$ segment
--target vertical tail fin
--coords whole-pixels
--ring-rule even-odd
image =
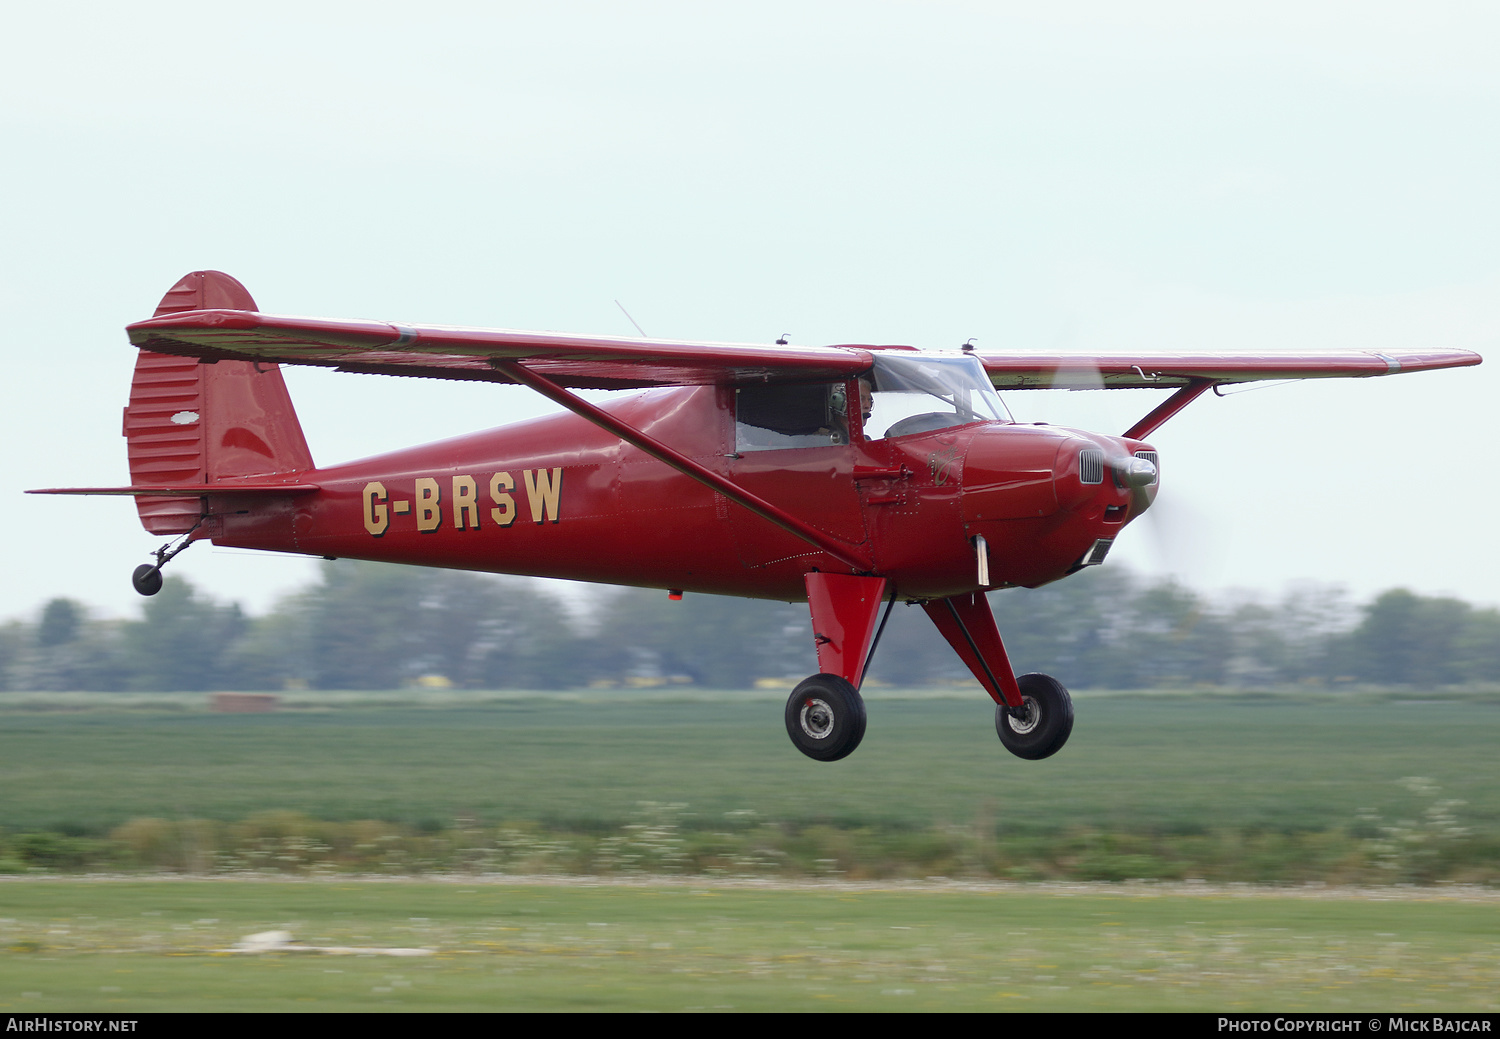
[[[205,362],[142,350],[137,360],[124,422],[132,486],[209,483],[222,478],[304,472],[314,466],[278,365],[243,361]],[[184,277],[166,293],[153,316],[205,309],[257,310],[255,302],[238,280],[217,271],[197,271]],[[142,525],[152,534],[180,534],[193,529],[203,509],[199,497],[136,497]]]

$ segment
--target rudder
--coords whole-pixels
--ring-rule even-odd
[[[314,466],[278,364],[225,360],[210,362],[141,350],[137,360],[123,426],[133,486],[181,486],[229,478],[305,472]],[[153,316],[208,309],[257,310],[254,300],[237,280],[218,271],[198,271],[185,276],[166,293]],[[203,507],[199,497],[136,496],[141,524],[152,534],[177,534],[189,532],[199,521]]]

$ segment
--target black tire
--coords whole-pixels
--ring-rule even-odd
[[[793,743],[804,754],[818,761],[834,761],[845,757],[854,751],[861,741],[866,727],[866,710],[861,696],[851,683],[839,676],[828,674],[819,674],[810,677],[798,685],[788,700],[785,712],[786,729]]]
[[[152,596],[161,590],[163,583],[163,578],[159,568],[150,564],[141,564],[133,571],[132,584],[135,590],[143,596]]]
[[[1072,730],[1074,715],[1071,699],[1065,686],[1050,676],[1038,672],[1019,676],[1017,680],[1024,702],[1022,717],[1015,717],[1005,705],[997,705],[996,727],[1000,740],[1007,750],[1023,759],[1040,760],[1055,754],[1066,743]]]

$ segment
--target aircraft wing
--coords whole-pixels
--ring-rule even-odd
[[[352,372],[509,383],[516,381],[500,362],[519,361],[534,372],[566,387],[614,389],[662,385],[735,384],[843,379],[869,370],[876,352],[913,348],[884,346],[798,346],[669,341],[443,326],[416,326],[364,320],[339,320],[269,315],[247,310],[188,310],[135,323],[126,329],[133,344],[143,349],[210,360],[234,359],[329,367]],[[1141,353],[1079,354],[977,353],[995,386],[1001,389],[1074,388],[1169,388],[1196,383],[1233,383],[1266,380],[1363,377],[1478,364],[1480,355],[1458,350],[1387,353],[1345,350],[1292,353]]]
[[[491,361],[522,361],[533,371],[567,387],[613,389],[665,385],[827,380],[846,378],[869,369],[873,358],[866,347],[817,347],[665,341],[446,326],[413,326],[363,320],[337,320],[280,316],[233,310],[197,310],[157,317],[127,327],[131,343],[145,350],[210,359],[234,359],[329,367],[353,372],[509,383],[515,380]]]
[[[1390,354],[1371,351],[1335,350],[1292,353],[1134,353],[1041,355],[1016,353],[977,353],[993,383],[999,389],[1069,388],[1074,389],[1168,388],[1197,383],[1233,383],[1324,378],[1366,377],[1480,364],[1480,355],[1461,350],[1433,350]]]

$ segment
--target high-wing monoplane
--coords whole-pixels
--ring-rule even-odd
[[[786,729],[798,749],[815,760],[840,760],[859,745],[867,720],[859,689],[890,608],[899,600],[919,604],[994,701],[1001,743],[1021,758],[1042,759],[1062,748],[1074,724],[1070,696],[1052,676],[1014,674],[984,593],[992,589],[1039,586],[1103,562],[1121,530],[1150,507],[1157,493],[1160,458],[1145,438],[1195,398],[1221,385],[1263,380],[1366,377],[1478,364],[1474,353],[1142,354],[1068,357],[862,345],[808,346],[682,342],[262,315],[240,282],[216,271],[189,274],[169,290],[153,316],[126,329],[139,354],[123,423],[132,483],[125,487],[56,489],[40,492],[132,495],[148,533],[179,536],[133,574],[137,591],[154,594],[166,562],[197,539],[233,547],[547,577],[809,603],[819,671],[796,687],[785,708]],[[279,370],[282,364],[324,366],[347,372],[523,384],[562,406],[566,412],[341,465],[315,467]],[[1159,387],[1171,395],[1119,436],[1012,420],[996,391],[1082,384],[1104,388]],[[596,404],[574,392],[588,388],[643,391]]]

